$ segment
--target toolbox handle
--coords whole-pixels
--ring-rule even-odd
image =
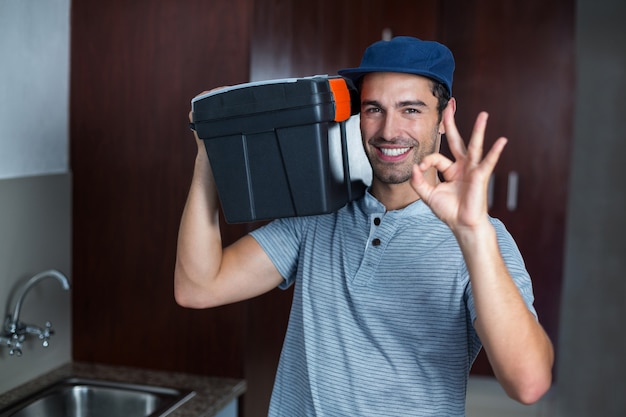
[[[341,142],[342,152],[342,157],[344,176],[344,182],[346,186],[347,192],[348,201],[352,201],[352,188],[350,171],[349,164],[349,160],[347,139],[346,120],[339,122]]]

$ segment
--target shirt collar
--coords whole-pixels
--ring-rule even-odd
[[[430,208],[420,199],[401,209],[395,210],[387,211],[384,205],[371,194],[369,186],[364,197],[361,201],[362,210],[369,215],[372,214],[385,213],[394,217],[414,216],[430,212]]]

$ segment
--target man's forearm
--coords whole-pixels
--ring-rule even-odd
[[[532,403],[538,400],[550,386],[551,382],[553,359],[553,349],[550,341],[542,327],[527,307],[501,256],[495,230],[487,220],[485,223],[473,230],[457,234],[457,238],[463,252],[469,271],[477,317],[475,327],[482,342],[497,378],[511,397],[523,403]]]
[[[217,274],[220,266],[222,254],[222,245],[219,224],[219,207],[216,188],[208,159],[200,147],[194,168],[194,173],[187,201],[182,216],[179,230],[175,276],[175,296],[178,303],[188,307],[204,307],[202,288]]]

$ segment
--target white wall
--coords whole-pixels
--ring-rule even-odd
[[[59,269],[71,278],[71,177],[68,166],[69,39],[70,0],[0,0],[0,320],[2,325],[6,311],[10,309],[9,300],[18,285],[33,275],[46,269]],[[10,357],[6,348],[0,346],[0,394],[71,360],[71,293],[62,290],[58,282],[45,280],[29,292],[23,305],[21,319],[26,323],[41,326],[47,321],[51,321],[56,332],[51,339],[49,347],[44,349],[38,340],[29,339],[25,342],[22,357]]]
[[[0,180],[0,279],[0,320],[4,320],[10,297],[21,284],[36,273],[53,268],[65,273],[71,281],[71,175],[65,174],[34,176]],[[56,280],[46,279],[31,289],[25,297],[20,317],[22,322],[43,327],[46,321],[52,322],[55,333],[51,338],[49,347],[44,348],[36,337],[30,337],[24,342],[22,357],[10,356],[7,348],[0,346],[0,393],[12,388],[71,360],[71,293],[64,290]]]
[[[68,168],[69,13],[71,0],[0,0],[0,178],[10,178],[48,173],[66,172]]]

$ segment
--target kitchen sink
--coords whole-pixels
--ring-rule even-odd
[[[56,382],[0,410],[0,417],[149,417],[166,416],[192,397],[195,393],[190,390],[184,390],[166,387],[115,382],[97,379],[75,378],[67,378]]]

